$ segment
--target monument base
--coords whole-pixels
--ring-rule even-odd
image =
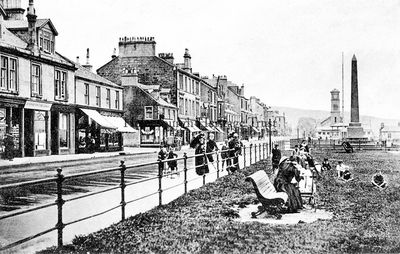
[[[347,129],[347,138],[352,140],[359,139],[366,139],[365,134],[365,133],[362,126],[361,127],[361,123],[350,123]]]

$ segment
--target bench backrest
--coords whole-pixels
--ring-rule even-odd
[[[257,195],[265,194],[270,193],[276,193],[275,187],[274,187],[265,171],[263,170],[259,170],[246,178],[246,180],[250,181],[252,182]]]

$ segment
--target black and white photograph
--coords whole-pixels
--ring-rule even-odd
[[[61,253],[400,253],[400,0],[281,0],[201,0],[0,0],[0,253],[44,254]]]

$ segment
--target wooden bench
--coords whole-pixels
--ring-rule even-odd
[[[255,218],[259,215],[266,211],[270,214],[275,215],[280,218],[282,216],[278,213],[282,211],[282,205],[286,203],[288,199],[288,195],[284,192],[277,192],[274,187],[265,171],[259,170],[246,178],[246,181],[252,182],[255,191],[258,199],[261,202],[262,206],[261,208],[260,206],[258,212],[253,212],[251,217]]]

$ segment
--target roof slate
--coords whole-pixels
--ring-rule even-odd
[[[85,79],[92,80],[96,82],[102,83],[107,85],[110,86],[122,89],[122,87],[112,82],[105,78],[104,78],[79,64],[75,64],[78,69],[76,70],[75,75],[77,77],[83,78]]]

